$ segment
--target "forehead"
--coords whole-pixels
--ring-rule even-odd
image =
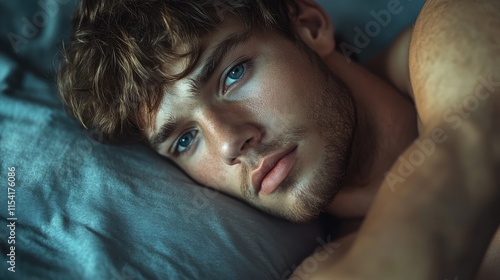
[[[242,22],[233,17],[227,17],[220,26],[215,27],[209,34],[200,40],[199,49],[201,55],[194,66],[193,70],[184,77],[177,81],[167,84],[163,89],[163,95],[162,100],[158,109],[155,113],[152,124],[147,131],[147,135],[149,140],[159,128],[158,124],[172,113],[170,109],[173,108],[171,103],[173,103],[172,97],[179,95],[181,93],[190,93],[192,77],[200,74],[202,64],[206,61],[211,52],[222,42],[229,37],[249,31]],[[164,70],[171,75],[177,75],[185,71],[190,63],[192,58],[188,57],[181,57],[164,65]],[[178,47],[176,52],[180,53],[184,53],[192,51],[190,44],[188,42]],[[177,108],[179,104],[175,104]]]
[[[195,67],[195,70],[207,56],[213,48],[229,36],[249,30],[242,21],[239,20],[232,16],[223,18],[225,19],[220,25],[215,27],[203,37],[199,39],[196,43],[190,42],[183,42],[174,48],[174,52],[178,54],[184,54],[199,51],[201,55]],[[165,71],[171,75],[175,75],[183,72],[189,64],[190,59],[189,55],[184,57],[181,57],[173,61],[169,61],[167,65],[164,65]]]

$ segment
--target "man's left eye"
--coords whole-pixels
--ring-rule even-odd
[[[231,69],[226,76],[224,85],[225,89],[226,89],[239,80],[243,75],[245,73],[246,67],[245,63],[240,63]]]

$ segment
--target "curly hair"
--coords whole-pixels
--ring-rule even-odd
[[[85,128],[98,131],[101,140],[115,143],[147,141],[144,128],[151,127],[153,118],[162,100],[165,86],[181,79],[192,71],[202,52],[201,40],[222,23],[228,14],[236,15],[248,30],[273,30],[292,40],[297,38],[292,25],[292,16],[297,12],[297,6],[294,0],[122,0],[82,0],[78,12],[73,20],[74,30],[68,46],[62,50],[62,59],[58,75],[58,85],[63,103]],[[188,66],[180,73],[167,73],[168,65],[178,58],[188,58]]]

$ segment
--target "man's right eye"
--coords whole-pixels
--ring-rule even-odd
[[[191,146],[195,138],[197,133],[196,130],[191,130],[181,135],[181,136],[178,140],[175,147],[175,151],[177,154],[181,154],[187,151]]]
[[[225,88],[227,88],[229,87],[242,77],[245,72],[246,68],[246,64],[244,63],[240,63],[231,69],[227,75],[225,81]]]
[[[230,88],[234,85],[238,83],[245,75],[251,62],[252,61],[246,60],[248,61],[242,62],[240,63],[230,69],[228,73],[224,76],[222,83],[223,84],[222,88],[222,92],[224,93]]]

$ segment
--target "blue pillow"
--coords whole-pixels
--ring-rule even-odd
[[[74,0],[42,0],[23,4],[19,1],[0,1],[0,180],[4,186],[8,179],[8,169],[15,167],[15,197],[8,197],[6,186],[0,196],[0,233],[2,260],[0,279],[285,279],[301,261],[328,240],[322,218],[307,225],[298,225],[274,218],[224,194],[199,186],[173,165],[144,146],[111,146],[95,143],[80,129],[76,121],[66,115],[57,97],[57,90],[54,85],[57,50],[63,40],[67,40],[71,29],[70,19],[76,4]],[[343,41],[356,47],[357,26],[362,31],[373,19],[373,14],[387,8],[390,1],[318,1],[327,8],[341,37]],[[404,10],[391,18],[390,22],[375,36],[370,37],[370,44],[356,54],[363,63],[389,43],[403,29],[414,21],[423,1],[401,1]],[[10,216],[7,210],[9,200],[15,200],[15,208]],[[5,245],[10,235],[16,244]],[[11,230],[5,225],[13,222],[16,226]],[[13,265],[16,273],[6,270]],[[6,218],[17,218],[11,222]]]
[[[9,168],[15,168],[15,186],[11,191],[16,197],[7,198],[7,187],[2,188],[0,217],[2,253],[0,279],[283,279],[327,237],[320,220],[306,225],[296,225],[270,216],[226,195],[197,185],[173,165],[144,146],[110,146],[93,142],[80,128],[75,120],[66,115],[58,98],[54,82],[57,48],[70,33],[70,16],[75,6],[74,1],[49,0],[40,2],[34,1],[29,5],[17,1],[1,2],[0,97],[0,179],[5,187]],[[8,199],[15,201],[11,216],[7,211]],[[15,243],[4,246],[10,234]],[[5,225],[14,222],[12,232]],[[17,218],[13,222],[6,218]]]

